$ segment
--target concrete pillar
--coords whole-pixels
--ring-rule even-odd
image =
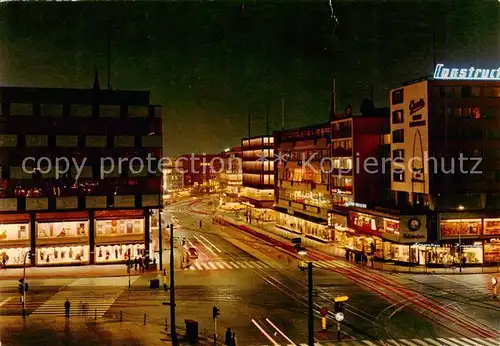
[[[147,208],[145,208],[144,211],[145,222],[144,223],[144,233],[145,251],[145,255],[149,255],[150,234],[150,210]]]
[[[90,209],[89,214],[89,264],[95,264],[95,222],[94,211]]]

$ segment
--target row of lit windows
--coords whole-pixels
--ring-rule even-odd
[[[492,86],[484,87],[458,86],[448,86],[446,87],[433,87],[431,91],[432,96],[439,97],[443,97],[447,96],[460,98],[473,97],[500,97],[500,87],[490,87]]]
[[[95,116],[110,117],[135,117],[144,118],[150,116],[161,117],[161,108],[152,106],[130,106],[112,105],[73,105],[51,104],[9,103],[4,103],[0,110],[2,116],[33,116],[56,117],[68,116],[77,117],[91,117]]]
[[[0,147],[49,147],[105,147],[109,148],[118,147],[151,147],[158,148],[162,146],[161,140],[161,136],[89,136],[67,135],[24,135],[0,134]]]

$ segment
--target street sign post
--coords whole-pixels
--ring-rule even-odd
[[[344,314],[341,312],[339,312],[335,314],[335,318],[338,322],[342,322],[344,319]]]

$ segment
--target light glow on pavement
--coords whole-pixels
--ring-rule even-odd
[[[12,297],[8,297],[1,302],[0,303],[0,307],[1,307],[11,300],[12,299],[14,298]]]
[[[276,346],[280,346],[263,328],[253,319],[252,318],[252,323],[257,327],[266,338]]]
[[[223,252],[216,246],[210,241],[204,237],[205,236],[200,235],[201,239],[202,237],[203,239],[220,253]]]
[[[290,342],[290,345],[296,346],[296,344],[283,332],[267,318],[266,317],[266,321],[279,333],[289,342]]]
[[[217,257],[217,254],[208,246],[195,235],[193,235],[196,240],[200,243],[209,251],[214,255]]]

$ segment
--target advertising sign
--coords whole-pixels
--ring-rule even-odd
[[[400,215],[400,242],[402,243],[411,244],[420,242],[421,243],[425,243],[427,240],[427,232],[426,215],[414,215],[416,216]]]

